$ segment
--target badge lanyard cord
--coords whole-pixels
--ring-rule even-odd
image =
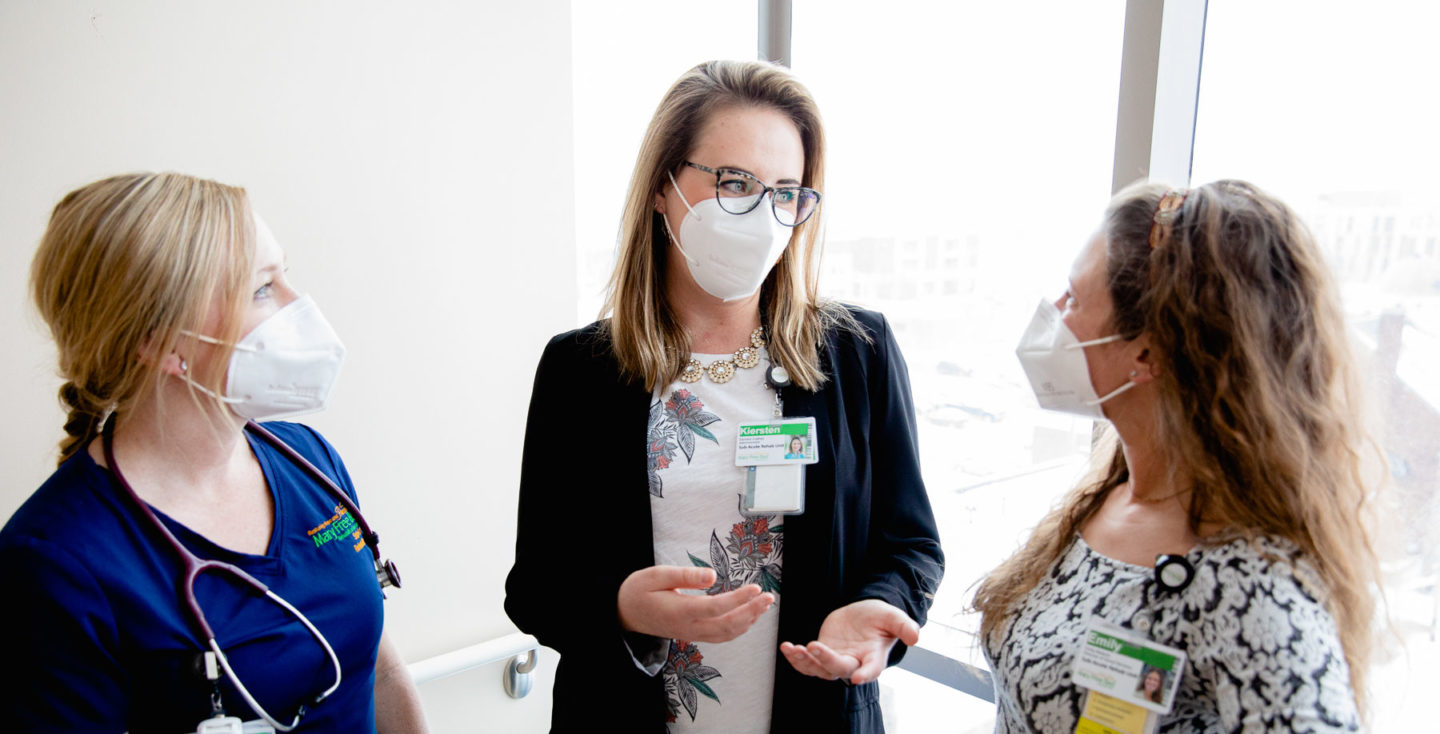
[[[240,681],[220,646],[195,594],[195,580],[204,572],[228,574],[241,581],[255,593],[266,598],[289,612],[301,623],[321,646],[334,669],[334,683],[313,699],[312,705],[318,704],[339,688],[342,672],[338,657],[324,636],[305,615],[243,569],[222,561],[200,558],[183,545],[126,481],[114,457],[113,444],[114,421],[110,420],[102,433],[104,455],[109,469],[126,495],[172,548],[181,561],[184,573],[180,586],[191,616],[227,678],[252,710],[278,731],[292,731],[306,712],[306,707],[302,705],[289,725],[282,724],[261,707]],[[399,585],[398,573],[393,575],[394,563],[381,561],[377,547],[378,537],[368,527],[353,503],[328,477],[271,433],[252,421],[246,426],[318,479],[357,520],[371,549],[382,585]],[[212,707],[219,713],[218,683],[212,694]],[[212,683],[219,678],[211,675]]]

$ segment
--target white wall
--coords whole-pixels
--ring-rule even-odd
[[[410,661],[513,631],[501,608],[503,579],[511,560],[521,433],[534,365],[546,338],[575,324],[570,8],[568,1],[403,3],[341,0],[216,2],[109,0],[6,0],[0,3],[0,398],[0,515],[7,517],[53,468],[63,417],[55,398],[54,351],[25,293],[29,261],[52,206],[65,192],[99,177],[138,170],[176,170],[246,187],[288,253],[291,281],[314,294],[350,350],[330,411],[307,419],[337,445],[358,485],[367,517],[381,531],[383,548],[401,567],[406,586],[387,601],[388,627]],[[441,731],[506,727],[511,731],[544,731],[553,658],[545,657],[535,695],[516,703],[500,693],[498,666],[434,685],[425,695]]]

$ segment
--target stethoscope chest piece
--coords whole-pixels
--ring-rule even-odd
[[[382,562],[376,561],[376,569],[377,579],[382,589],[389,586],[400,588],[401,584],[400,576],[397,568],[393,561],[387,559]]]
[[[1184,556],[1171,554],[1162,554],[1157,556],[1155,568],[1155,581],[1162,590],[1170,592],[1177,592],[1183,590],[1194,580],[1195,570],[1193,566]]]

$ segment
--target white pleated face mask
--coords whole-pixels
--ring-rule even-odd
[[[1085,347],[1122,340],[1119,334],[1081,342],[1064,322],[1060,312],[1052,302],[1042,300],[1031,322],[1022,336],[1016,352],[1041,408],[1098,420],[1106,420],[1101,404],[1135,386],[1132,380],[1102,397],[1097,395],[1092,384],[1084,351]]]
[[[345,347],[308,294],[295,300],[264,320],[235,344],[229,365],[225,395],[217,395],[185,376],[180,376],[196,388],[227,403],[236,414],[254,420],[267,420],[292,417],[324,410],[345,356]],[[190,334],[196,338],[212,344],[222,344],[219,340],[204,335]]]
[[[682,221],[678,239],[670,227],[667,216],[661,215],[667,233],[685,258],[692,276],[700,287],[711,295],[724,301],[732,301],[754,295],[789,243],[793,230],[777,221],[770,206],[762,201],[748,213],[738,215],[725,212],[713,197],[692,205],[680,193],[672,174],[670,180],[688,210]]]

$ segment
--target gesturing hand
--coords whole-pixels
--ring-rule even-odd
[[[826,679],[846,679],[857,685],[874,680],[884,670],[891,649],[897,640],[913,645],[918,642],[919,626],[897,607],[876,599],[865,599],[836,609],[827,616],[820,629],[818,639],[806,645],[795,645],[784,641],[780,646],[780,651],[794,668],[803,674]]]
[[[773,604],[774,596],[761,590],[758,585],[747,585],[731,591],[711,596],[681,594],[679,589],[709,589],[715,581],[715,572],[707,567],[654,566],[633,572],[621,585],[617,600],[619,619],[624,629],[663,638],[714,643],[729,641],[741,635]]]

